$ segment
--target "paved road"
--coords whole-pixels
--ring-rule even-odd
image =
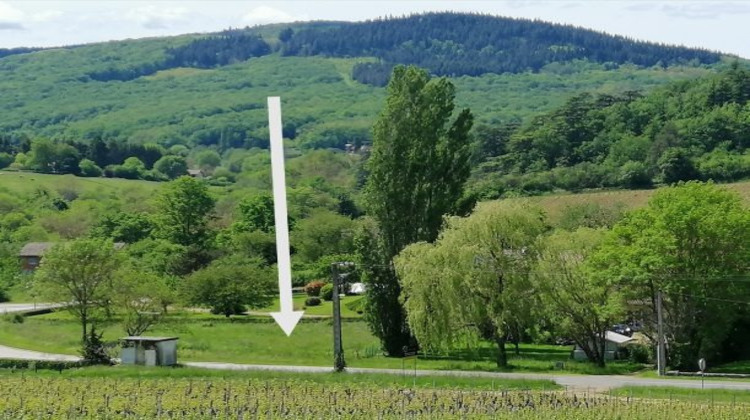
[[[436,370],[417,370],[416,375],[421,376],[440,376],[473,377],[508,379],[550,380],[571,390],[605,391],[609,389],[627,386],[667,386],[685,388],[701,388],[701,381],[697,380],[644,378],[620,375],[570,375],[523,373],[512,373]],[[307,373],[325,373],[332,372],[332,368],[328,367],[272,365],[259,365],[210,362],[188,362],[183,364],[191,367],[222,370],[244,370],[290,372]],[[72,361],[81,360],[77,356],[43,353],[4,346],[0,346],[0,359],[7,358],[30,360],[39,360]],[[750,390],[750,382],[728,381],[709,381],[704,383],[705,389],[723,389]],[[354,374],[370,373],[400,375],[404,373],[399,369],[348,368],[347,372]],[[414,370],[407,373],[412,374]]]
[[[15,359],[28,360],[51,361],[77,361],[81,358],[77,356],[46,353],[20,349],[0,345],[0,359]]]
[[[474,377],[506,379],[545,379],[550,380],[569,389],[580,390],[605,391],[609,389],[625,386],[668,386],[684,388],[701,388],[701,382],[697,380],[663,379],[633,377],[621,375],[566,375],[548,374],[463,371],[435,370],[417,370],[416,375],[421,376],[441,376]],[[201,368],[227,370],[257,370],[311,373],[323,373],[332,372],[332,368],[322,367],[298,366],[249,365],[239,364],[208,362],[189,362],[184,365]],[[727,389],[750,390],[750,382],[716,381],[705,381],[705,389]],[[398,369],[349,368],[347,372],[355,374],[360,373],[372,373],[402,375],[402,371]],[[408,375],[415,371],[407,371]]]
[[[57,308],[63,306],[62,304],[40,303],[0,303],[0,314],[13,313],[23,313],[38,310],[48,309],[53,308]]]

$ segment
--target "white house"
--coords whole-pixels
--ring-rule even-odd
[[[618,358],[619,350],[623,348],[634,339],[633,338],[610,331],[607,331],[605,337],[605,347],[604,360],[613,360]],[[573,352],[573,359],[579,361],[589,360],[581,347],[577,345],[576,346]]]

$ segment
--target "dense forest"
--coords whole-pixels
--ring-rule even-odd
[[[643,188],[658,183],[670,183],[695,179],[722,181],[732,181],[750,176],[750,155],[746,152],[750,144],[750,71],[735,63],[730,69],[718,75],[693,81],[676,83],[645,96],[637,92],[624,92],[616,95],[583,93],[573,96],[560,108],[532,119],[522,126],[512,123],[480,131],[478,151],[485,160],[474,174],[481,184],[481,195],[495,197],[508,193],[537,193],[558,188],[569,190],[603,187]]]
[[[584,59],[613,66],[628,63],[649,67],[656,65],[666,66],[690,62],[709,64],[719,61],[721,55],[715,52],[643,42],[566,25],[559,25],[523,19],[502,18],[477,14],[428,13],[393,19],[383,19],[342,25],[327,29],[311,28],[288,34],[281,48],[282,55],[322,55],[338,57],[374,56],[382,60],[386,65],[358,67],[354,75],[357,80],[383,85],[384,76],[391,72],[389,64],[412,64],[425,68],[438,75],[457,76],[465,75],[476,76],[486,73],[514,73],[539,70],[549,63]]]

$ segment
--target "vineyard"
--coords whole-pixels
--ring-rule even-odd
[[[304,381],[223,379],[219,378],[187,379],[164,379],[56,378],[4,377],[0,384],[0,418],[7,419],[149,418],[181,419],[222,418],[252,419],[287,418],[315,419],[326,418],[354,419],[515,418],[597,419],[606,418],[650,419],[659,418],[710,418],[733,419],[747,418],[750,413],[750,405],[647,400],[596,394],[579,394],[555,391],[549,392],[492,390],[480,391],[424,389],[420,390],[385,388],[364,384],[340,385],[325,385]]]

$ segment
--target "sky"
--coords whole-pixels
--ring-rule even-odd
[[[338,20],[355,21],[429,11],[455,11],[488,13],[494,15],[536,19],[579,26],[642,40],[704,48],[750,58],[750,0],[738,1],[724,0],[702,1],[676,0],[669,1],[649,0],[614,1],[587,0],[583,1],[567,0],[545,1],[532,0],[436,1],[366,1],[346,0],[324,1],[301,0],[291,1],[174,1],[118,0],[36,1],[0,0],[0,48],[27,46],[47,47],[114,40],[217,31],[228,28],[305,20]]]

